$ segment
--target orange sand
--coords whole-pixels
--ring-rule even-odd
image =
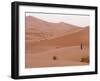
[[[25,39],[25,66],[26,68],[43,67],[47,67],[64,66],[70,66],[81,65],[85,65],[89,64],[89,28],[88,26],[83,28],[82,27],[78,27],[73,25],[61,22],[62,23],[50,23],[36,18],[31,16],[27,16],[26,18],[26,22]],[[81,43],[82,43],[82,47],[83,49],[80,48]],[[54,61],[53,57],[57,57],[56,58]]]

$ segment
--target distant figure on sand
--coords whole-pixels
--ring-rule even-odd
[[[83,48],[83,44],[81,42],[80,47],[81,51]]]

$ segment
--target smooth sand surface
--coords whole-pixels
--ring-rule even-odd
[[[86,47],[82,50],[81,51],[80,46],[72,46],[70,47],[66,47],[62,48],[54,49],[47,51],[39,53],[33,53],[35,54],[30,53],[26,54],[26,67],[45,67],[50,66],[48,67],[57,66],[63,66],[61,65],[65,66],[82,65],[87,64],[89,64],[85,62],[81,62],[81,59],[86,56],[88,56],[89,52],[88,54],[88,48]],[[54,55],[56,58],[56,60],[53,59]]]

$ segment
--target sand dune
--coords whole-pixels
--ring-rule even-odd
[[[89,46],[89,28],[87,27],[83,29],[79,31],[71,33],[71,34],[66,35],[62,36],[52,39],[49,40],[45,39],[47,40],[42,40],[38,42],[29,42],[28,40],[28,44],[26,41],[26,51],[30,51],[34,53],[34,51],[39,50],[37,51],[38,53],[40,49],[41,51],[39,52],[41,52],[43,48],[43,51],[48,50],[48,48],[53,47],[55,47],[52,49],[57,48],[59,48],[67,46],[71,46],[80,45],[82,42],[83,46]],[[44,48],[45,46],[46,48]],[[32,50],[33,49],[35,50]]]
[[[64,66],[70,66],[81,65],[85,65],[89,64],[89,26],[85,27],[82,28],[82,27],[75,26],[67,23],[62,22],[58,23],[53,23],[45,21],[41,19],[36,18],[31,16],[26,16],[25,21],[26,25],[25,23],[25,66],[26,68],[43,67],[47,67]]]
[[[42,40],[39,42],[32,43],[35,45],[36,43],[37,45],[40,44],[38,45],[42,44],[45,45],[46,44],[59,45],[59,44],[62,45],[66,45],[67,46],[72,45],[70,46],[75,45],[80,45],[80,43],[86,44],[86,46],[89,42],[89,28],[87,27],[88,28],[84,28],[84,29],[77,32],[74,32],[70,34],[66,35],[56,38],[49,40]],[[62,43],[62,41],[63,41],[63,42]],[[43,43],[41,43],[41,42],[42,42]]]
[[[65,23],[64,22],[56,23],[47,22],[41,19],[36,18],[31,16],[26,16],[25,23],[26,23],[25,26],[26,33],[25,31],[26,35],[26,39],[28,39],[25,41],[29,41],[32,42],[42,40],[49,39],[61,36],[65,34],[71,33],[73,30],[76,31],[82,29],[81,27],[80,29],[80,27]]]

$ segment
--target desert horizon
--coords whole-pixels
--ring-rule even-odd
[[[89,25],[82,27],[67,23],[62,21],[57,23],[50,22],[37,18],[33,16],[25,16],[25,68],[29,68],[44,67],[53,67],[58,66],[56,67],[65,66],[75,66],[88,65],[89,63]]]

